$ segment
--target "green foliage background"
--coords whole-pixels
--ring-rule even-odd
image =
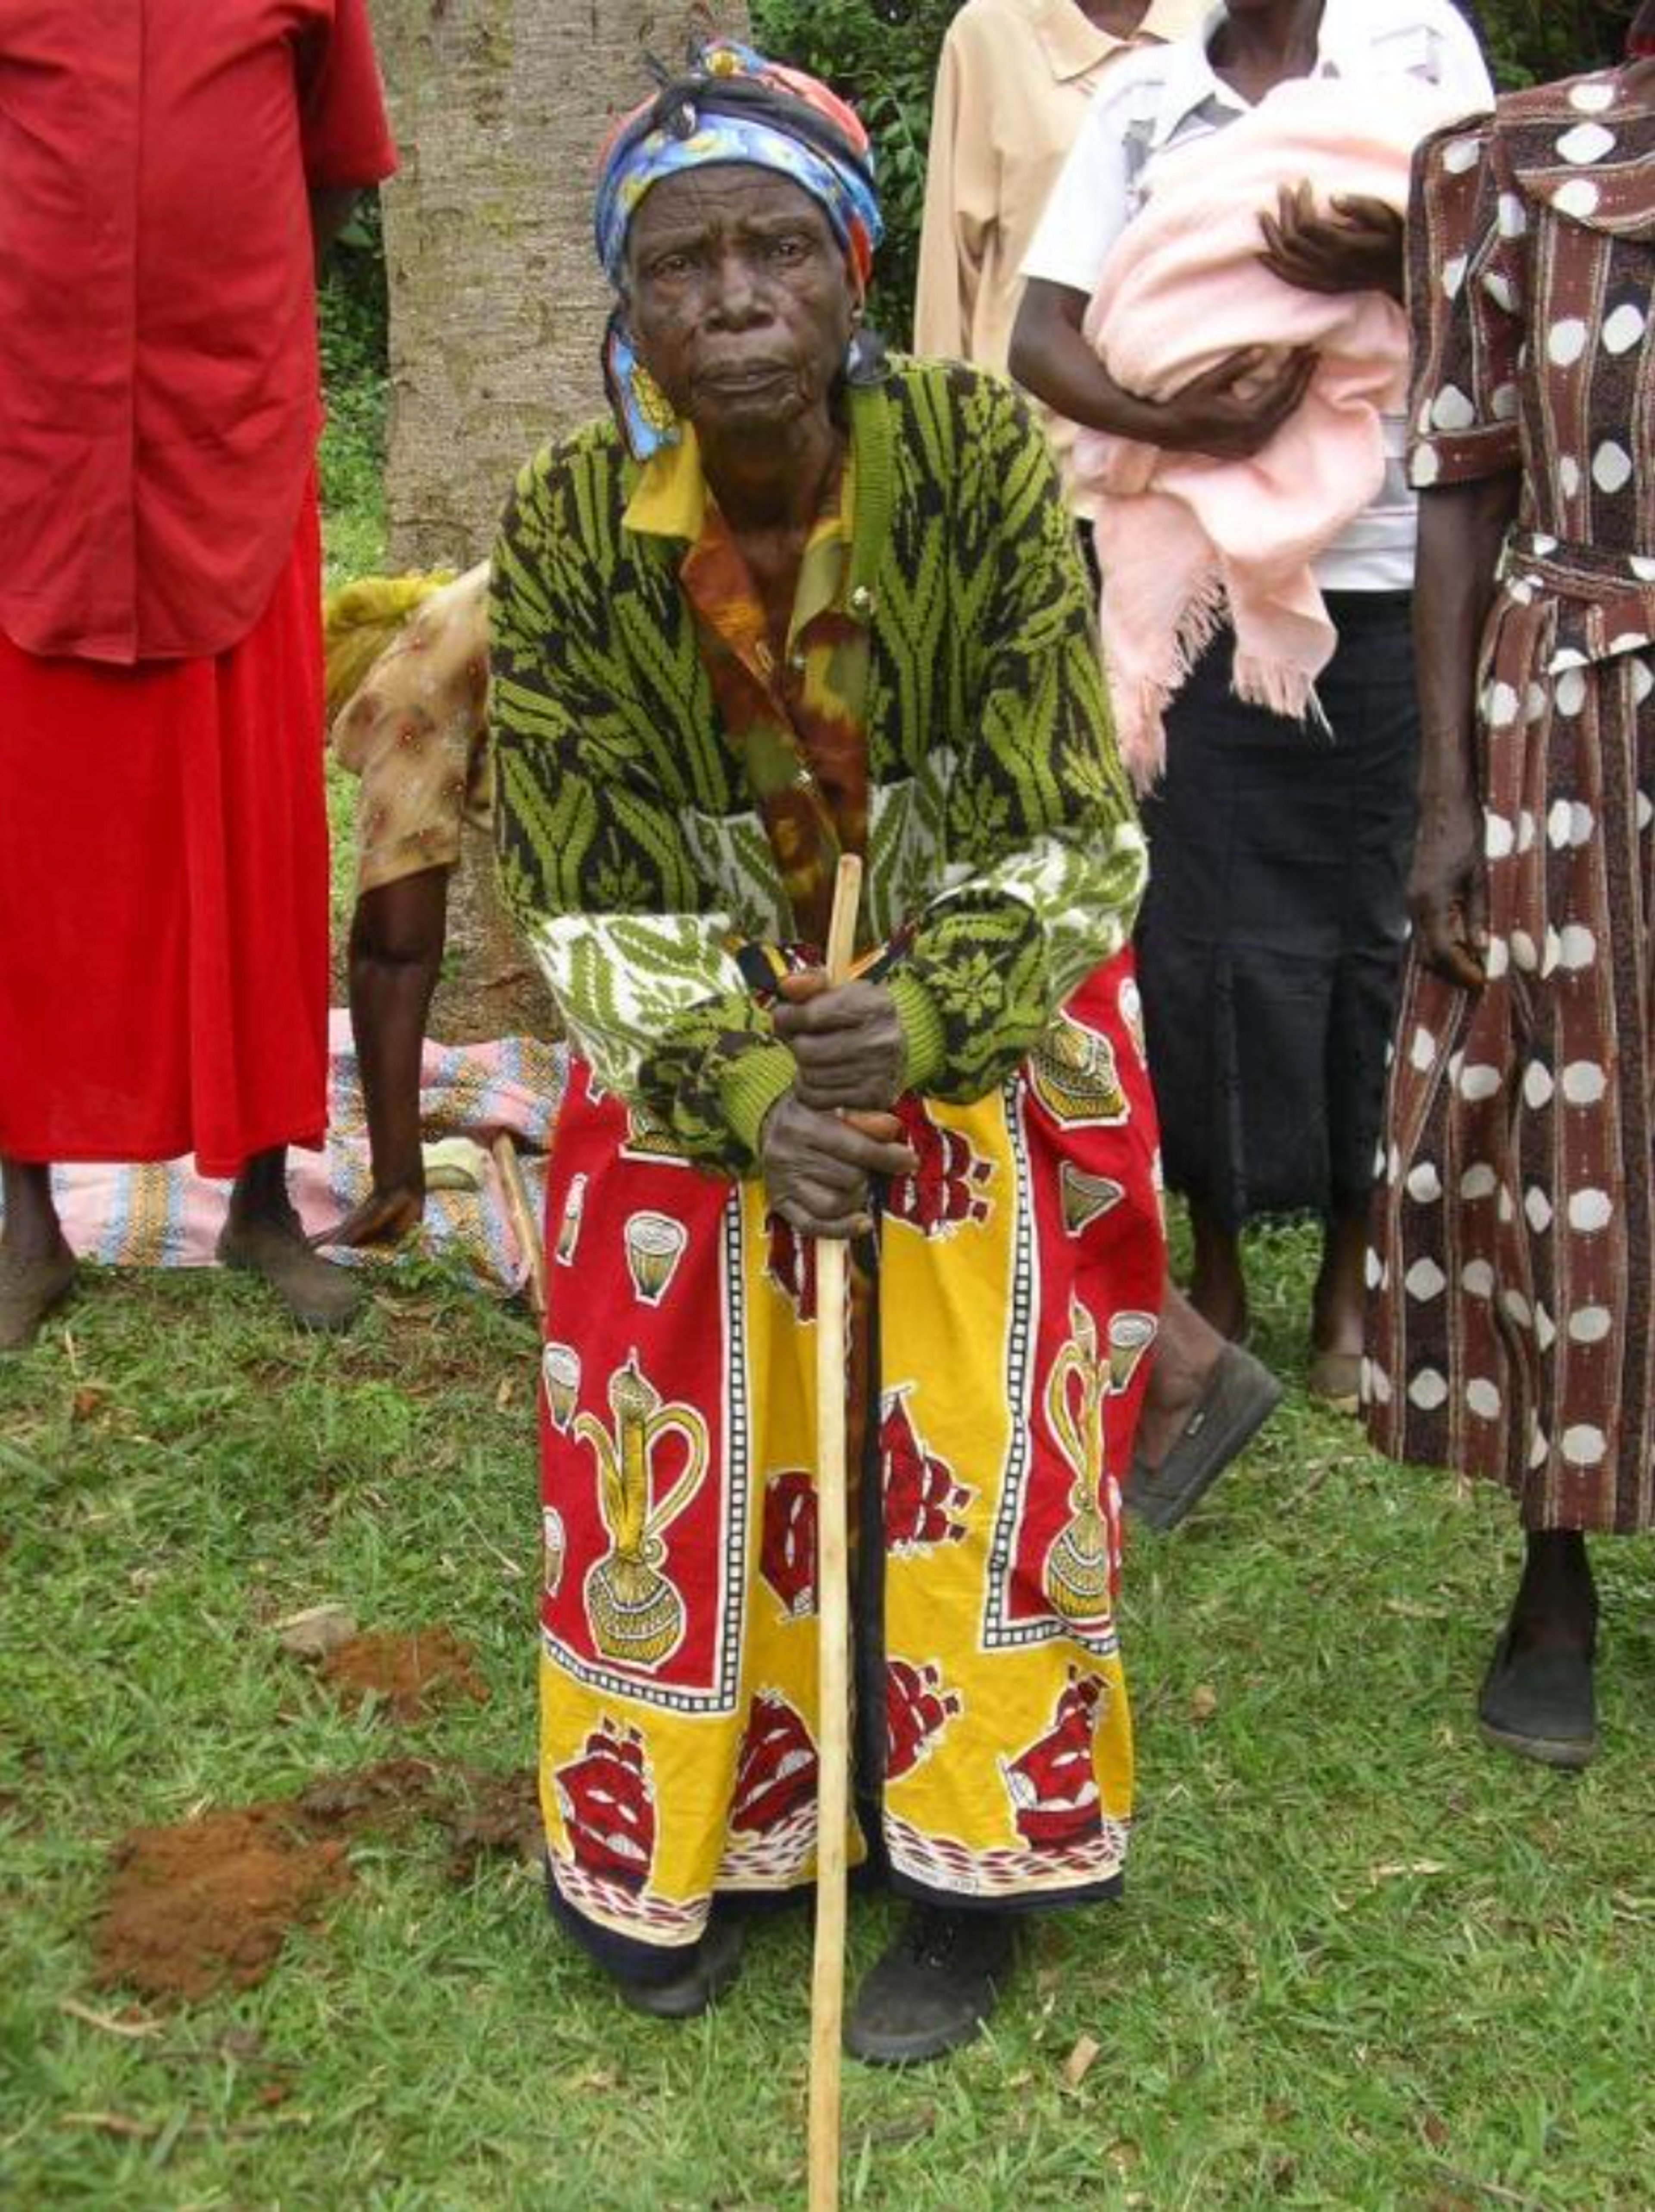
[[[963,0],[753,0],[754,33],[764,50],[820,74],[856,102],[876,140],[888,228],[870,310],[880,328],[899,343],[909,336],[934,75],[943,38]],[[1518,85],[1576,73],[1617,53],[1636,0],[1463,0],[1464,11],[1478,22],[1502,84]]]

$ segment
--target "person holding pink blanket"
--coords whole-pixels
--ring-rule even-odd
[[[1153,876],[1138,939],[1140,973],[1169,1186],[1188,1200],[1195,1243],[1193,1303],[1213,1324],[1239,1339],[1248,1326],[1240,1230],[1258,1214],[1310,1210],[1326,1224],[1312,1319],[1312,1392],[1354,1411],[1363,1346],[1365,1242],[1388,1038],[1403,946],[1417,730],[1410,639],[1415,514],[1404,467],[1402,174],[1408,133],[1488,103],[1492,89],[1474,33],[1451,0],[1227,0],[1193,37],[1123,62],[1102,87],[1024,265],[1029,283],[1011,346],[1012,374],[1055,410],[1096,434],[1091,464],[1112,494],[1100,511],[1106,621],[1115,647],[1117,692],[1148,781],[1164,708],[1166,772],[1145,805]],[[1183,224],[1181,252],[1194,264],[1232,234],[1241,206],[1257,232],[1258,278],[1236,276],[1217,311],[1159,319],[1144,305],[1163,276],[1122,241],[1137,223],[1158,224],[1161,189],[1207,193],[1212,221]],[[1154,486],[1153,562],[1123,555],[1112,495]],[[1100,327],[1088,308],[1117,251],[1134,298]],[[1258,188],[1280,112],[1274,190]]]

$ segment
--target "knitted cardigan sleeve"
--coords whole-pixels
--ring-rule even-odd
[[[1127,942],[1147,877],[1147,850],[1114,741],[1095,627],[1093,592],[1046,440],[1021,398],[996,380],[955,368],[956,585],[961,615],[979,644],[969,662],[961,745],[945,806],[943,879],[894,986],[908,1042],[910,1085],[940,1099],[967,1103],[997,1086],[1034,1046],[1066,998]]]
[[[686,671],[660,665],[670,650],[670,623],[656,627],[639,592],[615,590],[619,458],[602,433],[586,432],[537,457],[520,475],[494,547],[491,605],[491,716],[497,760],[499,876],[506,903],[539,960],[572,1039],[599,1084],[652,1112],[689,1158],[736,1173],[750,1170],[758,1123],[791,1079],[791,1057],[776,1041],[737,964],[741,935],[693,865],[682,826],[686,792],[673,790],[645,733],[671,719],[667,702],[684,696]],[[656,702],[639,693],[652,677],[660,684]]]

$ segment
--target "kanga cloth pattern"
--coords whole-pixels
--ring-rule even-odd
[[[893,988],[908,1044],[908,1079],[924,1095],[965,1102],[996,1090],[1038,1042],[1063,1000],[1126,941],[1146,871],[1143,841],[1111,737],[1087,582],[1045,441],[1021,401],[998,380],[959,365],[894,362],[885,381],[846,392],[855,509],[844,607],[867,635],[868,817],[864,940],[912,939]],[[491,656],[501,884],[579,1051],[604,1087],[641,1102],[688,1156],[731,1173],[749,1169],[764,1115],[791,1083],[792,1064],[742,975],[742,945],[795,942],[800,935],[739,749],[722,724],[694,609],[679,578],[684,544],[639,526],[630,510],[642,476],[607,422],[542,453],[521,475],[494,553]]]
[[[1144,1068],[1129,952],[1086,983],[1037,1051],[973,1105],[905,1099],[900,1110],[921,1169],[884,1191],[879,1228],[876,1455],[877,1576],[864,1547],[859,1629],[876,1644],[884,1726],[874,1728],[883,1844],[896,1886],[919,1896],[1058,1904],[1110,1893],[1121,1875],[1131,1806],[1132,1734],[1113,1610],[1120,1497],[1163,1288],[1153,1107]],[[555,1139],[547,1218],[551,1298],[541,1391],[544,1553],[540,1786],[555,1878],[565,1899],[597,1924],[658,1947],[694,1942],[718,1891],[785,1891],[814,1878],[817,1777],[814,1250],[767,1216],[761,1185],[706,1175],[577,1061]]]
[[[1605,72],[1502,100],[1494,118],[1435,138],[1418,171],[1411,291],[1421,339],[1414,480],[1423,488],[1522,471],[1522,504],[1483,644],[1476,747],[1488,890],[1487,986],[1464,992],[1411,963],[1399,1018],[1376,1220],[1367,1394],[1373,1441],[1393,1455],[1505,1482],[1531,1528],[1634,1532],[1655,1525],[1655,1123],[1652,1120],[1655,889],[1655,473],[1650,431],[1655,391],[1655,118]]]
[[[218,654],[124,665],[32,654],[0,635],[0,1156],[35,1163],[163,1161],[192,1152],[203,1175],[233,1176],[250,1156],[280,1145],[320,1146],[326,1117],[329,866],[324,791],[319,542],[313,485],[267,605],[241,641]]]
[[[78,1166],[55,1170],[52,1188],[67,1238],[78,1255],[108,1266],[192,1268],[216,1265],[215,1243],[227,1206],[228,1185],[200,1176],[185,1160],[133,1166]],[[499,1133],[512,1136],[536,1212],[544,1194],[545,1155],[566,1085],[567,1054],[564,1047],[520,1037],[452,1048],[427,1040],[421,1066],[421,1121],[426,1137],[438,1145],[458,1136],[487,1146]],[[441,1260],[458,1280],[499,1292],[518,1291],[529,1279],[530,1254],[519,1250],[491,1162],[470,1158],[474,1187],[428,1189],[422,1230],[392,1255],[379,1247],[361,1253],[330,1248],[329,1255],[343,1264],[384,1267],[413,1255]],[[335,1009],[330,1024],[330,1133],[324,1153],[295,1155],[289,1163],[289,1193],[307,1234],[336,1224],[370,1190],[372,1175],[359,1070],[347,1012]]]

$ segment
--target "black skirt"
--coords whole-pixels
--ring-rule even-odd
[[[1168,1185],[1234,1228],[1258,1214],[1282,1212],[1345,1212],[1367,1201],[1383,1106],[1384,1067],[1406,936],[1405,884],[1414,834],[1417,722],[1409,595],[1386,592],[1328,595],[1341,643],[1317,690],[1332,732],[1240,702],[1229,690],[1234,641],[1227,632],[1213,643],[1167,714],[1167,776],[1143,809],[1153,866],[1138,936],[1139,973]]]

